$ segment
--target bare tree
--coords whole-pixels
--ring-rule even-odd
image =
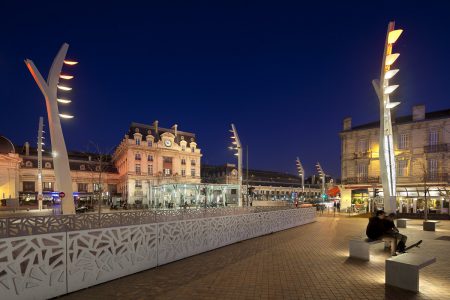
[[[425,203],[424,212],[424,220],[427,221],[428,219],[428,207],[429,191],[430,187],[428,183],[428,181],[430,178],[428,170],[426,164],[424,160],[423,160],[416,162],[416,164],[420,173],[419,177],[421,180],[424,193],[424,199]]]
[[[108,189],[104,187],[107,183],[105,178],[104,173],[108,171],[110,158],[111,149],[107,151],[102,151],[98,144],[91,141],[89,144],[88,150],[89,160],[88,168],[91,173],[92,182],[93,186],[93,192],[94,196],[98,199],[98,213],[101,214],[101,209],[103,197],[103,192]],[[97,189],[94,188],[97,183]]]

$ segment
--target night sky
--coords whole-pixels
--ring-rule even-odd
[[[380,1],[316,1],[269,2],[259,1],[150,1],[146,4],[132,1],[88,1],[2,1],[0,5],[0,90],[1,112],[0,133],[21,146],[26,140],[35,143],[39,116],[46,116],[44,99],[22,60],[31,58],[46,77],[53,58],[63,42],[70,43],[68,56],[81,62],[69,72],[76,76],[70,83],[73,88],[70,97],[73,101],[67,110],[76,116],[71,121],[63,121],[63,129],[68,149],[85,151],[91,140],[105,149],[117,146],[132,121],[150,124],[157,118],[163,128],[177,123],[180,130],[195,132],[203,152],[202,163],[217,164],[236,161],[229,149],[229,124],[234,121],[244,145],[248,145],[250,167],[294,173],[296,155],[302,160],[308,176],[313,172],[315,162],[319,160],[326,173],[340,177],[340,140],[338,135],[344,117],[352,116],[354,125],[378,120],[378,102],[370,80],[379,77],[382,52],[388,22],[395,19],[397,27],[405,30],[394,49],[402,54],[396,64],[400,70],[395,79],[400,85],[393,99],[402,101],[397,115],[409,114],[413,105],[425,103],[429,111],[449,108],[450,58],[450,1],[389,1],[396,4]]]

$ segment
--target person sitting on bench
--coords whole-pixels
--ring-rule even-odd
[[[370,218],[367,226],[366,233],[367,237],[371,240],[380,240],[385,232],[385,228],[384,225],[383,220],[385,216],[385,212],[381,210],[377,210],[375,216]]]
[[[383,219],[384,231],[383,237],[388,237],[395,238],[395,240],[399,242],[398,243],[396,247],[396,250],[401,253],[405,251],[406,246],[407,236],[404,235],[400,233],[394,222],[395,214],[396,213],[390,213],[388,216]]]

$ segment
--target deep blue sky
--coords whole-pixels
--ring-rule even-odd
[[[325,171],[335,176],[340,176],[340,142],[338,134],[344,117],[353,116],[353,125],[378,120],[378,102],[371,84],[371,79],[379,77],[381,58],[388,20],[396,20],[396,26],[405,30],[394,49],[402,54],[396,64],[402,70],[397,75],[400,86],[395,95],[402,103],[398,114],[408,114],[414,104],[426,103],[428,111],[448,108],[450,103],[448,94],[450,65],[450,4],[446,1],[389,1],[396,3],[357,1],[292,1],[235,1],[150,1],[145,2],[117,1],[2,1],[0,5],[0,97],[2,112],[0,134],[10,137],[16,145],[35,141],[39,116],[46,116],[44,99],[23,62],[24,58],[31,58],[46,77],[52,59],[63,42],[70,44],[68,57],[81,61],[73,70],[70,110],[76,118],[63,123],[63,128],[68,149],[85,150],[91,140],[106,149],[117,145],[132,121],[150,123],[157,118],[163,128],[178,123],[179,129],[196,133],[203,152],[203,163],[231,163],[235,158],[227,149],[229,141],[228,129],[231,122],[236,124],[243,143],[249,146],[250,167],[295,173],[295,156],[300,157],[309,175],[313,172],[315,162],[320,161]]]

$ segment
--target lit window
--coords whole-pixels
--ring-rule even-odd
[[[53,191],[53,183],[51,182],[45,182],[41,183],[43,184],[43,191]]]
[[[400,134],[399,137],[398,149],[408,149],[409,147],[409,135],[404,133],[405,134]]]
[[[164,171],[164,175],[167,176],[171,175],[171,169],[165,168]]]
[[[368,140],[366,139],[361,139],[360,141],[359,139],[358,146],[358,151],[363,153],[367,152],[369,147],[368,146]]]
[[[136,164],[135,166],[135,170],[136,174],[140,175],[141,173],[141,168],[140,164]]]
[[[97,183],[95,183],[94,182],[93,187],[94,192],[100,192],[101,190],[101,184]]]
[[[408,161],[406,160],[398,160],[396,166],[397,164],[397,176],[408,176]]]

